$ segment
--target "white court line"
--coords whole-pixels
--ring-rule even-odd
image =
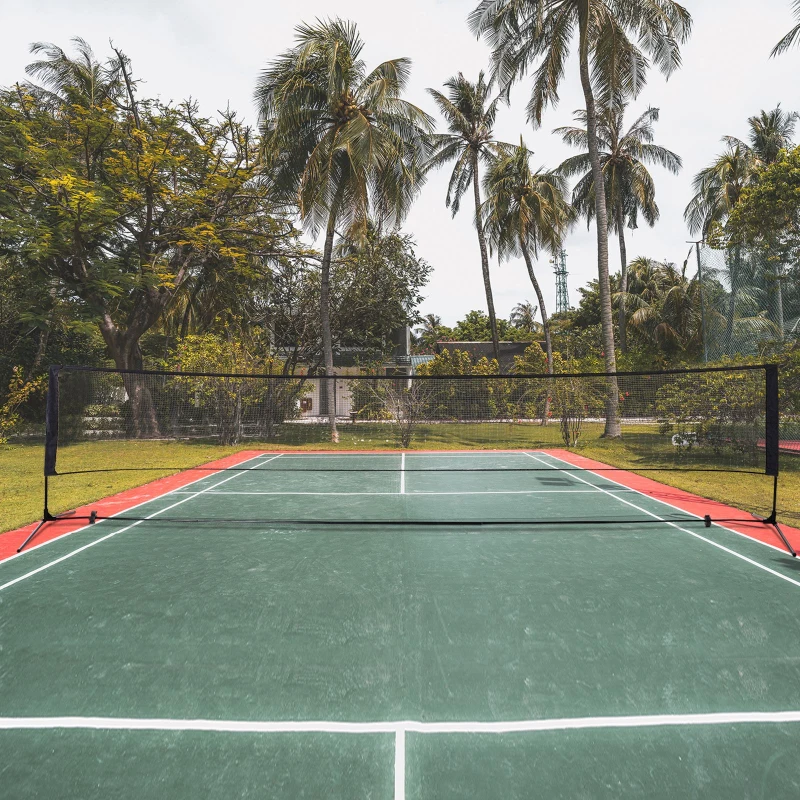
[[[465,456],[469,458],[476,456],[483,456],[496,458],[504,456],[524,456],[528,453],[522,450],[518,451],[459,450],[420,451],[411,450],[407,455],[422,457],[454,457]],[[326,452],[314,453],[283,453],[284,459],[323,458],[351,459],[368,458],[387,458],[396,456],[398,451],[377,452],[369,451],[357,451],[349,453]]]
[[[438,492],[420,491],[416,490],[402,493],[417,495],[444,496],[502,495],[576,494],[597,494],[596,490],[566,489],[552,490],[503,490]],[[210,491],[209,495],[230,496],[347,496],[395,496],[398,492],[264,492],[252,491],[248,492],[232,491]]]
[[[266,461],[249,467],[245,470],[241,470],[209,487],[188,496],[167,507],[160,509],[141,520],[136,521],[131,524],[110,533],[62,556],[1,585],[0,592],[24,580],[50,568],[98,544],[139,525],[143,522],[151,519],[215,488],[220,485],[229,481],[280,456],[280,453]]]
[[[330,720],[282,720],[276,721],[242,720],[93,717],[67,716],[59,717],[0,717],[0,730],[44,730],[67,729],[245,733],[298,733],[377,734],[417,733],[422,734],[498,734],[577,730],[754,724],[779,724],[800,723],[800,710],[763,712],[731,712],[581,717],[483,722],[471,721],[425,722],[412,720],[373,722],[346,722]]]
[[[405,451],[401,455],[400,478],[400,494],[405,494]]]
[[[617,493],[611,492],[588,481],[573,473],[576,479],[617,500],[652,517],[715,547],[770,574],[794,585],[800,587],[800,582],[766,566],[748,557],[678,524],[665,519],[652,512],[625,499]],[[553,465],[536,456],[528,454],[532,458],[557,470],[557,465]],[[613,483],[622,486],[615,481],[596,474],[587,469],[586,471],[604,480],[609,480]],[[575,466],[555,456],[546,454],[553,458],[571,466]],[[634,491],[643,496],[649,496],[634,489]]]
[[[395,734],[394,798],[394,800],[405,800],[406,768],[405,764],[406,760],[405,735],[405,730],[398,729]]]
[[[241,465],[258,458],[266,457],[267,453],[261,453],[234,465],[213,470],[207,474],[187,483],[176,489],[168,491],[143,501],[127,507],[113,515],[99,520],[95,523],[85,525],[51,539],[27,548],[21,552],[0,560],[0,567],[15,559],[28,554],[48,545],[95,526],[147,504],[168,496],[182,493],[185,488]],[[193,467],[188,467],[184,470],[178,471],[189,471],[203,468],[203,464]],[[99,499],[98,503],[104,502]]]

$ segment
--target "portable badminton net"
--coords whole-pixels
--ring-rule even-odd
[[[62,506],[54,496],[60,481],[69,481],[72,489],[101,472],[135,469],[164,475],[184,469],[170,464],[168,441],[207,443],[262,452],[266,455],[228,469],[251,473],[236,485],[250,488],[225,498],[214,495],[153,518],[162,521],[321,525],[472,524],[549,525],[643,523],[674,519],[686,523],[699,520],[685,513],[652,517],[622,503],[584,503],[580,512],[576,500],[554,495],[580,489],[589,493],[612,467],[592,468],[592,481],[579,477],[581,468],[546,453],[557,449],[580,453],[583,447],[613,446],[613,439],[605,436],[609,419],[635,458],[635,471],[712,471],[722,473],[756,473],[773,477],[771,510],[762,521],[775,526],[779,456],[778,370],[775,364],[641,373],[474,376],[300,376],[141,371],[51,366],[46,411],[44,523],[59,518],[49,508]],[[104,466],[103,449],[137,441],[153,443],[145,467]],[[310,453],[334,447],[374,455],[313,457]],[[118,520],[140,520],[150,515],[134,510],[115,515]],[[89,522],[105,518],[101,512],[91,512]],[[457,503],[440,499],[457,495]],[[698,521],[710,525],[710,515]]]

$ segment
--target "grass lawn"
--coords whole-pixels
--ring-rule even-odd
[[[76,444],[59,448],[58,465],[60,472],[88,469],[111,471],[60,477],[52,482],[51,511],[64,511],[244,449],[331,449],[397,449],[394,426],[375,424],[341,425],[339,444],[323,440],[324,431],[308,425],[291,431],[292,445],[248,442],[238,446],[220,446],[215,444],[155,441],[107,441]],[[543,449],[563,446],[558,424],[542,427],[513,423],[497,424],[419,425],[411,449],[437,449],[506,448]],[[39,444],[12,444],[0,447],[0,495],[3,501],[0,531],[9,530],[38,519],[42,511],[43,476],[43,446]],[[767,513],[771,502],[772,478],[762,475],[704,472],[647,471],[640,474],[669,485],[757,513]],[[600,440],[601,425],[584,425],[583,444],[577,451],[590,458],[637,472],[637,466],[676,465],[674,449],[665,445],[653,426],[639,426],[621,441]],[[800,527],[800,457],[783,456],[779,492],[779,507],[783,521]],[[716,466],[698,453],[693,456],[695,467]],[[113,471],[119,467],[141,471]]]

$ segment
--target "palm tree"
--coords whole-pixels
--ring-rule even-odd
[[[521,255],[525,261],[526,267],[539,304],[545,337],[548,371],[552,373],[553,357],[549,321],[542,292],[533,267],[533,259],[543,247],[554,253],[559,249],[572,218],[572,211],[565,197],[565,179],[554,172],[532,171],[530,165],[530,152],[520,138],[520,144],[514,148],[504,147],[492,161],[484,182],[487,197],[482,214],[490,240],[500,259]]]
[[[713,225],[724,226],[730,213],[738,202],[745,187],[752,184],[759,168],[772,163],[777,159],[781,150],[792,146],[792,139],[799,116],[796,112],[786,113],[778,106],[770,112],[762,110],[759,115],[748,118],[750,129],[749,144],[733,136],[724,136],[722,140],[727,149],[717,157],[713,163],[696,174],[693,183],[694,195],[685,210],[684,216],[691,233],[701,233],[704,239]]]
[[[430,313],[422,316],[421,324],[415,331],[419,341],[423,346],[432,347],[438,339],[440,329],[442,325],[441,317],[432,313]]]
[[[655,184],[646,164],[655,164],[663,167],[673,174],[677,174],[682,167],[682,160],[676,153],[654,144],[654,124],[659,118],[659,108],[649,108],[625,131],[623,122],[624,104],[599,109],[597,131],[610,229],[618,233],[621,267],[621,290],[618,314],[620,350],[627,353],[625,294],[627,287],[627,254],[624,228],[636,229],[639,213],[652,228],[660,215],[655,199]],[[582,175],[573,190],[572,201],[576,211],[587,219],[587,224],[591,223],[595,213],[594,191],[595,187],[588,145],[585,111],[578,111],[575,118],[584,127],[563,127],[555,130],[569,146],[581,148],[583,152],[564,161],[558,170],[567,177]]]
[[[511,325],[520,330],[531,333],[539,326],[535,319],[539,308],[528,301],[522,301],[514,306],[509,318]]]
[[[490,85],[486,82],[484,73],[480,71],[477,82],[471,83],[461,73],[445,81],[447,95],[433,89],[428,89],[446,122],[449,132],[432,136],[433,152],[428,166],[433,169],[455,160],[447,191],[446,204],[454,216],[458,213],[461,199],[471,186],[474,194],[475,220],[481,260],[482,272],[495,359],[499,360],[499,336],[490,277],[487,248],[480,212],[481,203],[479,169],[481,162],[487,162],[497,151],[498,144],[493,138],[493,128],[501,98],[490,99]]]
[[[773,163],[779,158],[781,150],[791,147],[797,121],[800,117],[797,112],[784,112],[779,105],[769,112],[762,110],[758,116],[749,117],[748,122],[750,129],[750,148],[758,160],[759,165],[769,165]]]
[[[28,75],[41,81],[41,86],[27,86],[39,96],[55,108],[61,107],[66,97],[74,104],[87,108],[100,105],[105,101],[118,99],[124,87],[122,70],[127,60],[117,51],[118,58],[111,60],[104,65],[97,61],[90,45],[80,37],[73,37],[71,41],[77,52],[77,58],[71,58],[63,49],[52,43],[42,42],[33,43],[29,48],[31,53],[46,56],[25,66],[25,70]]]
[[[699,172],[693,180],[694,195],[684,212],[684,217],[690,232],[694,235],[700,232],[703,239],[707,238],[710,232],[721,230],[744,190],[754,180],[753,153],[746,145],[729,140],[727,149],[717,157],[713,163]],[[730,277],[730,290],[726,341],[728,348],[732,343],[736,298],[739,285],[742,260],[741,247],[737,245],[727,259]]]
[[[630,286],[626,293],[627,305],[632,311],[630,321],[632,326],[658,347],[667,352],[684,351],[700,345],[701,321],[699,310],[699,286],[696,280],[689,280],[685,275],[688,259],[680,271],[674,264],[641,257],[632,261],[630,267]]]
[[[798,24],[783,37],[774,48],[771,53],[771,58],[783,53],[790,48],[800,40],[800,0],[793,0],[793,14],[798,20]]]
[[[587,144],[595,186],[603,182],[597,131],[598,119],[595,92],[599,93],[602,106],[612,106],[626,96],[635,96],[643,86],[650,58],[667,77],[680,65],[680,44],[687,40],[691,27],[691,18],[687,10],[673,0],[482,0],[469,17],[470,28],[480,37],[486,36],[492,49],[494,73],[504,91],[532,70],[533,85],[528,107],[528,118],[538,127],[545,107],[558,101],[558,88],[564,77],[571,43],[577,32],[577,55],[586,111]],[[595,192],[595,205],[601,314],[606,371],[616,371],[608,258],[608,212],[604,192]],[[607,397],[605,436],[620,436],[617,383],[611,380]]]
[[[700,233],[705,240],[710,232],[723,230],[724,226],[746,187],[751,186],[757,179],[759,169],[776,161],[781,150],[791,146],[798,114],[784,112],[779,106],[770,112],[762,110],[759,115],[749,118],[750,134],[748,144],[733,136],[722,137],[727,149],[696,175],[693,182],[694,195],[685,209],[684,216],[691,233]],[[725,258],[730,287],[725,339],[729,352],[733,346],[737,296],[745,284],[743,273],[745,266],[741,245],[735,244]],[[782,270],[779,264],[774,266],[775,274],[770,277],[776,296],[778,324],[782,331]]]
[[[754,176],[752,151],[741,142],[734,143],[731,138],[725,151],[718,155],[714,161],[695,176],[692,186],[695,193],[684,211],[684,218],[692,235],[700,233],[705,240],[713,227],[722,227],[738,202],[745,187],[751,184]]]
[[[365,235],[370,215],[392,226],[401,222],[423,182],[432,118],[401,97],[409,78],[410,60],[402,58],[386,61],[369,73],[360,55],[363,45],[355,24],[337,19],[297,27],[296,46],[276,58],[260,75],[255,94],[264,135],[264,168],[277,193],[297,206],[302,223],[314,234],[325,228],[321,275],[320,314],[325,374],[333,375],[333,352],[330,319],[330,267],[336,228],[345,230],[350,236]],[[335,399],[329,391],[327,405],[333,441],[337,441]]]

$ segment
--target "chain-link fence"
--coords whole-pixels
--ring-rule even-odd
[[[769,344],[800,338],[800,288],[798,284],[798,265],[790,264],[767,252],[736,246],[725,249],[716,249],[703,244],[697,250],[698,276],[701,284],[703,341],[703,354],[706,361],[714,361],[723,357],[750,356],[758,355]]]

